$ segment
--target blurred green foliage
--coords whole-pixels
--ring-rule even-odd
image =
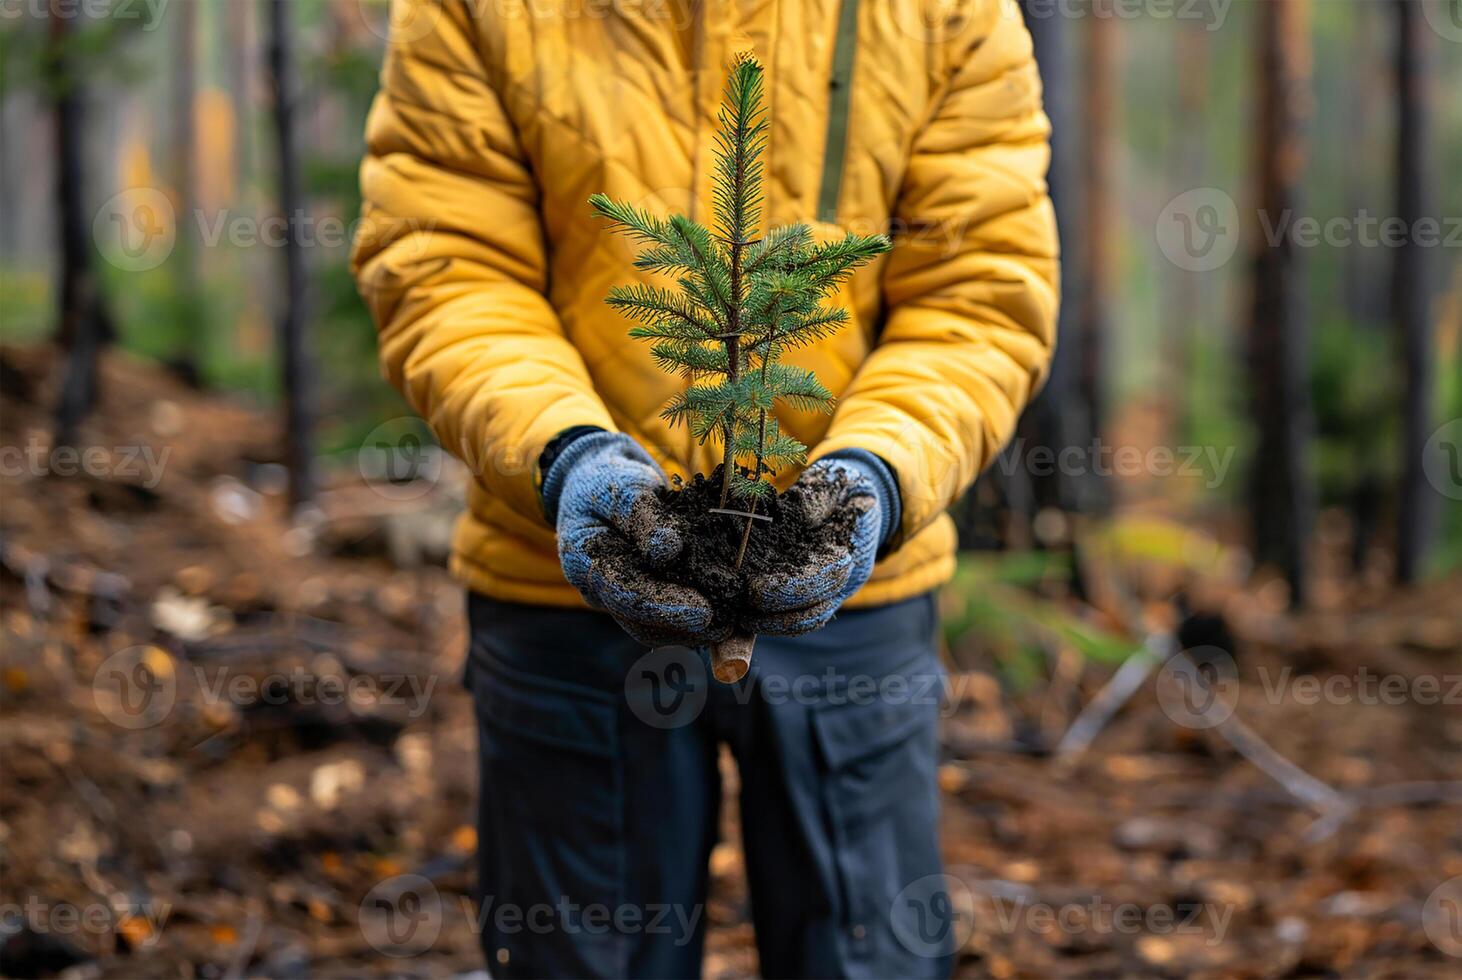
[[[1103,663],[1119,663],[1138,650],[1138,642],[1099,627],[1073,613],[1068,603],[1041,595],[1041,587],[1069,579],[1071,555],[1053,552],[1018,551],[993,554],[960,554],[954,580],[941,592],[941,626],[947,647],[959,651],[974,643],[979,654],[988,659],[1002,680],[1013,690],[1025,690],[1044,680],[1052,652],[1064,646],[1073,648],[1088,659]]]
[[[1202,530],[1174,520],[1132,514],[1098,521],[1083,520],[1077,528],[1075,552],[1017,551],[960,555],[954,580],[941,591],[941,621],[945,643],[958,663],[967,666],[971,655],[987,661],[1009,690],[1022,691],[1045,684],[1059,652],[1070,651],[1095,664],[1119,664],[1144,648],[1147,606],[1155,601],[1176,604],[1184,583],[1233,581],[1243,568],[1241,557]],[[1104,613],[1073,596],[1073,564],[1079,557],[1084,588],[1104,595],[1111,609]],[[1158,593],[1148,584],[1156,580],[1166,583]]]
[[[1374,327],[1341,321],[1326,324],[1313,335],[1312,383],[1317,436],[1313,446],[1315,470],[1322,502],[1343,503],[1352,499],[1368,482],[1376,485],[1396,479],[1399,461],[1389,449],[1397,445],[1399,420],[1393,408],[1398,402],[1396,373],[1383,367],[1389,363],[1391,338]]]

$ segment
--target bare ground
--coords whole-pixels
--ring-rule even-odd
[[[268,418],[181,387],[147,366],[116,357],[104,362],[104,403],[84,431],[87,444],[110,449],[70,476],[48,447],[49,356],[38,350],[5,350],[0,442],[7,454],[0,514],[0,714],[0,853],[4,898],[0,972],[25,976],[71,966],[80,976],[444,976],[480,969],[467,886],[473,846],[474,732],[469,702],[456,681],[464,644],[460,591],[438,565],[408,562],[419,543],[439,541],[455,504],[449,478],[420,493],[372,492],[354,472],[338,474],[306,522],[286,522]],[[1036,687],[1010,690],[976,639],[956,643],[945,731],[943,838],[961,948],[959,975],[1011,977],[1445,977],[1462,970],[1462,925],[1436,915],[1462,862],[1462,694],[1462,629],[1455,580],[1404,595],[1330,576],[1315,612],[1285,614],[1263,584],[1211,589],[1236,634],[1237,720],[1310,778],[1335,806],[1299,800],[1300,777],[1274,778],[1244,758],[1224,732],[1177,725],[1149,680],[1080,757],[1058,760],[1049,747],[1113,671],[1065,656]],[[732,812],[726,842],[714,853],[707,974],[744,977],[757,970]],[[427,878],[436,898],[402,959],[381,954],[381,924],[360,909],[401,874]],[[1367,675],[1396,679],[1406,696],[1364,698]],[[1317,701],[1294,678],[1332,682]],[[123,464],[146,447],[166,465]]]

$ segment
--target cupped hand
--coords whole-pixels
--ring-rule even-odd
[[[565,576],[591,606],[608,612],[631,637],[646,646],[677,645],[698,646],[722,638],[710,632],[713,616],[710,602],[699,591],[667,580],[663,570],[681,555],[687,531],[680,520],[666,510],[655,492],[665,484],[665,474],[633,439],[621,433],[595,432],[576,438],[553,463],[545,479],[545,507],[556,522],[560,562]]]
[[[785,495],[785,506],[799,508],[807,527],[814,530],[853,514],[853,531],[847,543],[819,541],[822,536],[812,533],[805,552],[795,557],[792,570],[754,576],[749,583],[749,603],[753,610],[739,624],[744,631],[774,635],[799,635],[822,627],[870,578],[879,550],[898,520],[897,484],[885,463],[868,453],[855,452],[823,458],[807,469]]]

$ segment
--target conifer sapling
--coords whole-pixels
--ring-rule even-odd
[[[732,571],[740,570],[759,510],[776,492],[769,479],[784,467],[807,465],[807,447],[778,426],[777,404],[830,413],[835,399],[812,372],[781,362],[784,353],[832,335],[850,319],[846,310],[822,304],[855,269],[890,247],[886,237],[849,235],[838,241],[816,245],[805,223],[778,227],[759,237],[767,121],[763,108],[763,69],[755,58],[743,55],[733,63],[720,112],[713,180],[714,231],[678,214],[665,219],[598,193],[589,199],[593,211],[645,248],[634,261],[638,270],[674,277],[675,288],[641,283],[612,287],[606,302],[635,323],[629,336],[649,342],[654,360],[664,371],[681,373],[689,383],[661,413],[673,425],[684,424],[701,445],[716,439],[722,451],[720,506],[712,510],[745,519]],[[742,638],[748,660],[751,640]]]

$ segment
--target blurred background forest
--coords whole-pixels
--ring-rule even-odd
[[[948,658],[967,686],[946,720],[947,857],[972,904],[959,969],[993,975],[1444,975],[1462,952],[1462,933],[1435,929],[1426,902],[1462,874],[1462,711],[1414,696],[1381,708],[1335,697],[1316,709],[1256,681],[1286,667],[1320,677],[1456,678],[1462,639],[1456,596],[1462,564],[1462,4],[1449,0],[1026,0],[1056,134],[1052,181],[1067,270],[1058,363],[1014,444],[955,509],[967,555],[944,601]],[[0,806],[5,902],[104,908],[106,928],[65,933],[24,914],[0,922],[0,973],[25,976],[80,962],[106,974],[325,975],[377,969],[384,941],[357,913],[363,896],[406,875],[424,879],[440,915],[430,941],[388,969],[420,975],[471,970],[476,954],[463,895],[472,840],[471,712],[453,679],[461,654],[460,599],[440,565],[465,478],[377,374],[373,329],[347,272],[364,120],[393,24],[384,0],[0,0],[0,450],[5,784]],[[1017,895],[1054,904],[1127,896],[1146,906],[1225,908],[1238,915],[1227,937],[996,926],[987,905]],[[298,672],[313,692],[325,678],[415,681],[430,697],[337,704],[206,696],[211,680]],[[1174,651],[1200,649],[1234,679],[1240,725],[1184,725],[1159,688]],[[734,839],[717,850],[709,973],[741,976],[755,969]],[[161,716],[119,714],[104,665],[142,670],[170,694]],[[628,16],[612,4],[583,4],[586,16]]]

